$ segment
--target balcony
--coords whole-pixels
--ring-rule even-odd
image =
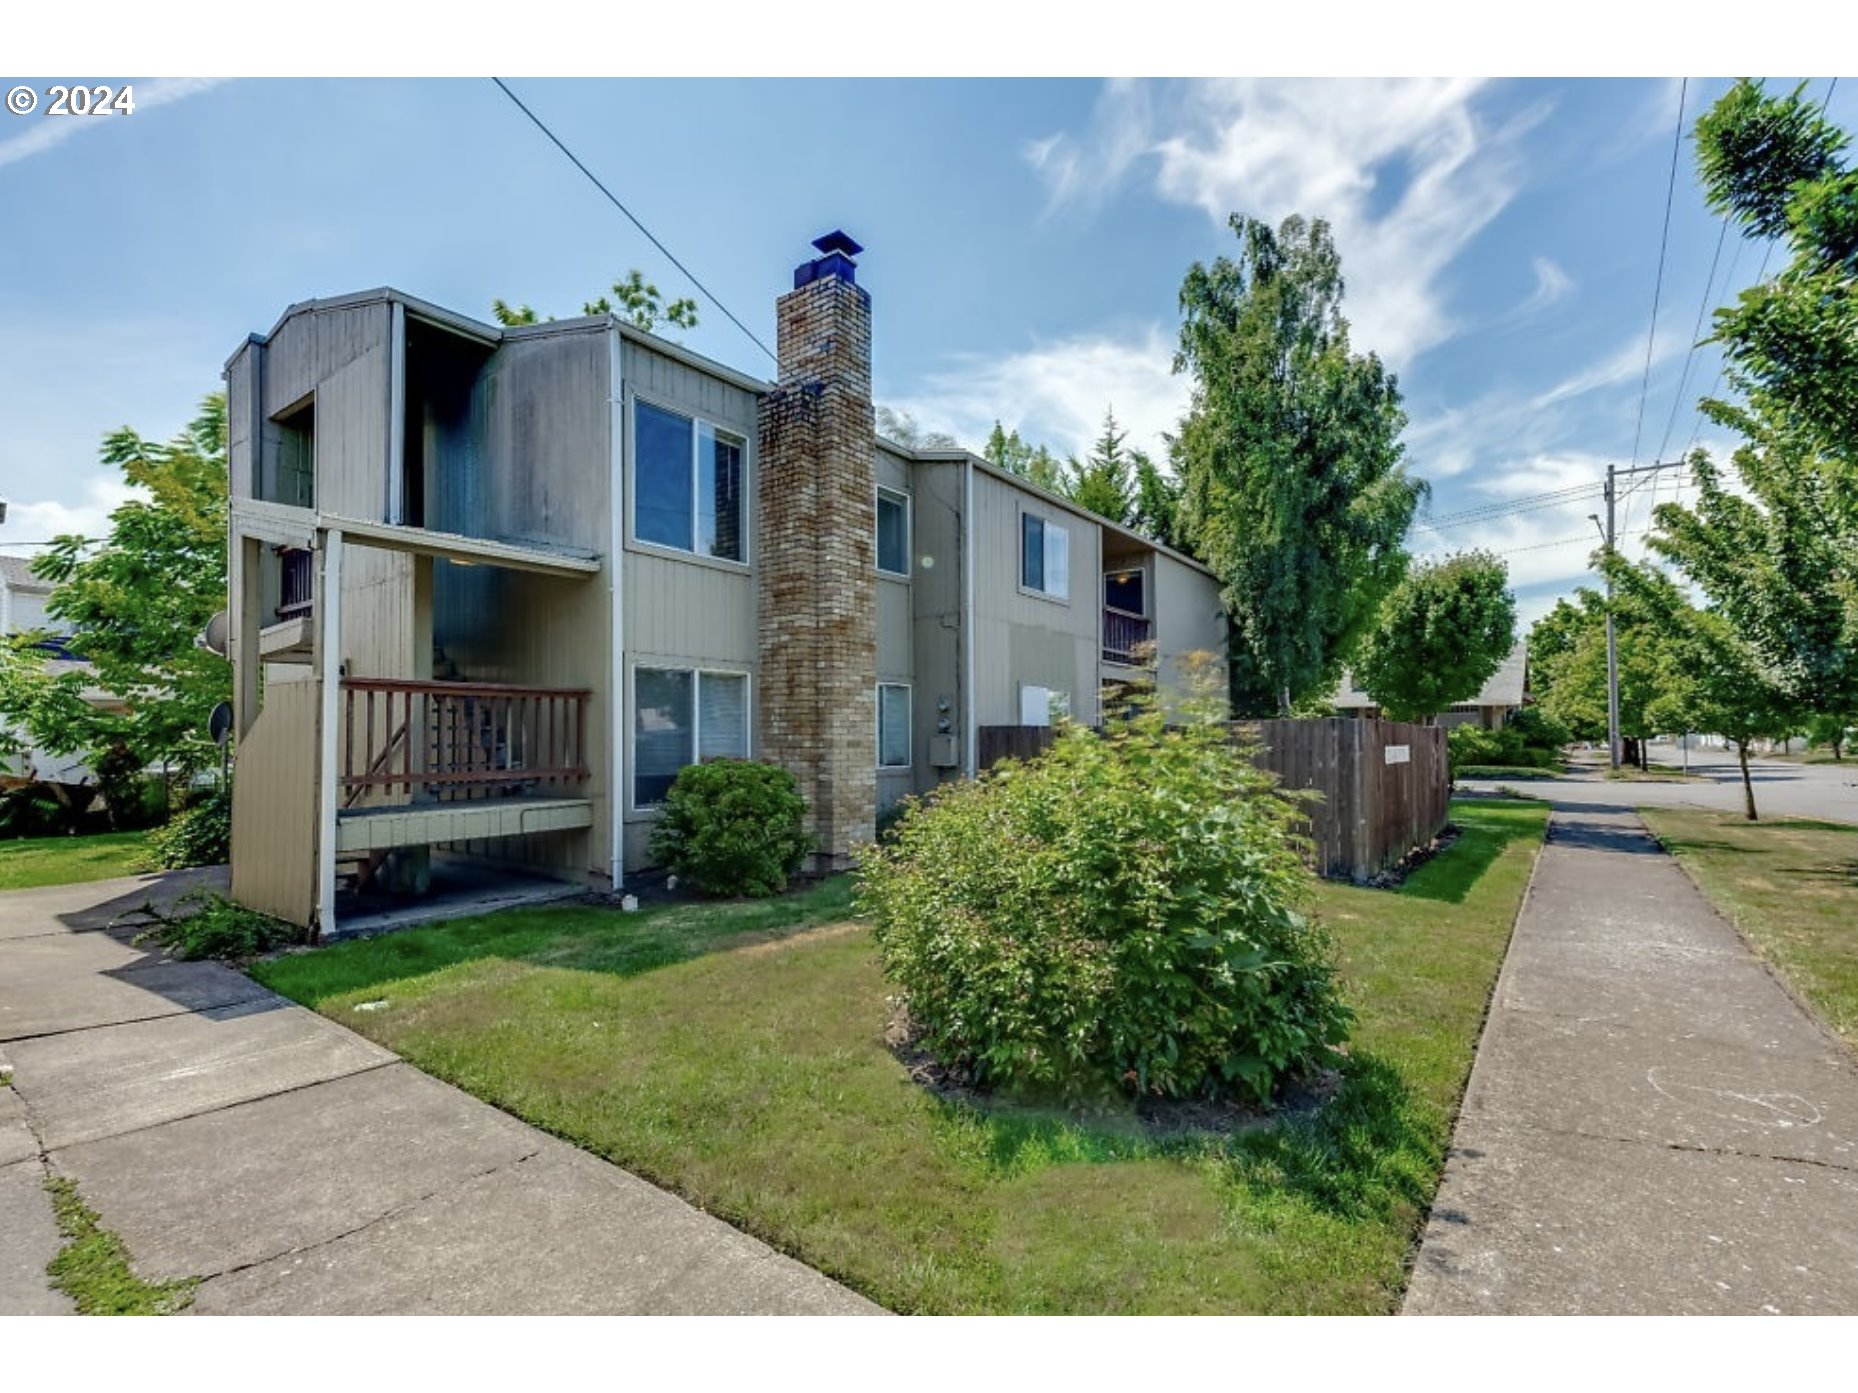
[[[590,775],[585,756],[585,723],[590,691],[474,682],[353,678],[343,679],[338,850],[346,854],[394,847],[482,839],[590,826],[593,806],[579,791]]]
[[[1143,666],[1152,660],[1152,622],[1149,618],[1112,608],[1103,610],[1102,655],[1104,661],[1130,666]]]

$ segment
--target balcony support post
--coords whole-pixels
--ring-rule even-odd
[[[313,613],[315,662],[320,685],[319,724],[316,933],[325,938],[335,929],[337,828],[342,770],[338,764],[341,719],[341,619],[343,535],[339,528],[320,531],[318,549],[320,556]]]

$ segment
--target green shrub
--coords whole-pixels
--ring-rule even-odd
[[[896,825],[892,842],[868,850],[858,870],[858,903],[871,916],[886,975],[898,986],[919,1040],[941,1063],[983,1085],[1079,1097],[1113,1090],[1146,1095],[1268,1098],[1282,1079],[1327,1061],[1351,1020],[1334,977],[1328,938],[1298,910],[1312,883],[1292,827],[1296,810],[1218,725],[1198,722],[1170,729],[1152,709],[1106,727],[1103,735],[1068,724],[1039,760],[1001,762],[979,781],[945,786]]]
[[[246,959],[288,944],[300,935],[292,925],[237,904],[220,895],[202,890],[180,897],[173,914],[160,916],[157,925],[137,936],[136,943],[152,941],[168,949],[176,957],[189,960],[203,958]]]
[[[231,796],[229,787],[215,790],[149,834],[148,841],[148,861],[153,869],[171,869],[224,863],[230,858]]]
[[[1543,718],[1542,724],[1519,725],[1514,722],[1496,730],[1487,730],[1474,725],[1453,726],[1447,734],[1449,764],[1454,773],[1466,766],[1495,766],[1551,769],[1559,765],[1562,742],[1551,738],[1560,728]],[[1542,743],[1530,739],[1533,733]]]
[[[92,822],[86,811],[58,786],[34,781],[0,792],[0,839],[77,835],[89,830]],[[86,804],[94,794],[86,789],[80,797]]]
[[[806,807],[791,773],[778,765],[735,759],[715,759],[681,769],[666,796],[663,811],[651,835],[651,853],[657,862],[707,895],[763,897],[783,892],[813,847],[804,827]]]
[[[1558,759],[1562,750],[1573,741],[1573,734],[1567,726],[1542,710],[1540,706],[1526,706],[1513,713],[1504,729],[1517,733],[1526,749],[1545,753],[1552,759]]]

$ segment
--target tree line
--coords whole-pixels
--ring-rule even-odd
[[[1721,346],[1729,395],[1702,400],[1703,415],[1740,437],[1725,468],[1703,450],[1687,460],[1698,491],[1694,503],[1666,502],[1655,508],[1648,545],[1661,565],[1602,554],[1595,561],[1614,584],[1622,733],[1636,740],[1659,730],[1721,734],[1738,751],[1748,818],[1758,816],[1747,760],[1754,741],[1805,734],[1841,756],[1848,732],[1858,723],[1858,174],[1844,158],[1850,139],[1799,86],[1781,96],[1746,78],[1730,89],[1695,125],[1698,176],[1709,205],[1748,237],[1771,241],[1787,257],[1781,271],[1716,310],[1709,340]],[[1559,604],[1530,632],[1530,657],[1544,704],[1580,736],[1605,734],[1604,598],[1587,589]]]

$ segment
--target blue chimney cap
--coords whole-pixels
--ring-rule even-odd
[[[823,254],[841,253],[849,257],[854,257],[862,252],[864,248],[843,231],[836,229],[813,241],[812,245]]]

